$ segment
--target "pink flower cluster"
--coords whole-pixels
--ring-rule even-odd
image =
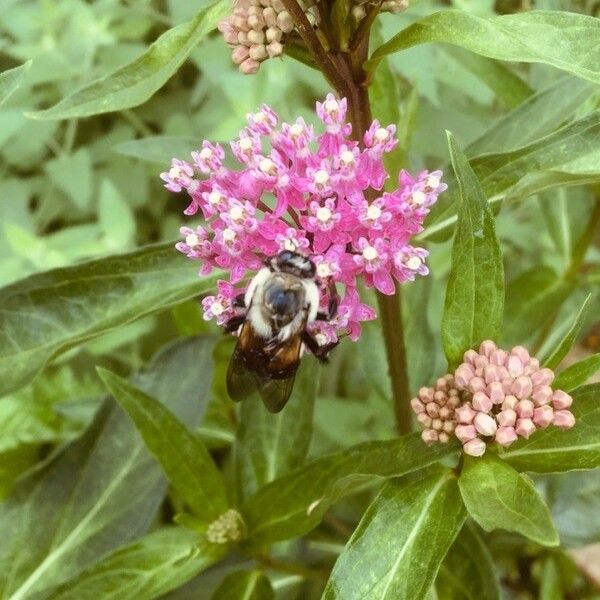
[[[174,192],[186,191],[192,200],[184,213],[190,216],[200,212],[206,222],[194,228],[182,227],[183,240],[176,249],[202,264],[200,274],[207,274],[215,267],[229,271],[231,284],[220,282],[218,294],[204,300],[205,317],[224,322],[233,314],[232,298],[243,290],[232,287],[249,272],[259,269],[265,259],[285,249],[308,254],[316,264],[318,281],[322,284],[322,305],[327,307],[330,284],[340,284],[345,290],[335,322],[315,324],[321,340],[335,341],[338,329],[347,330],[353,340],[360,336],[360,322],[375,318],[374,310],[360,301],[357,289],[359,280],[385,294],[394,294],[396,281],[405,282],[428,273],[425,250],[409,244],[412,236],[421,231],[423,220],[446,185],[441,182],[441,171],[421,172],[416,178],[403,171],[399,177],[399,187],[390,193],[381,191],[388,176],[382,158],[397,145],[394,125],[383,127],[375,119],[361,143],[350,138],[352,126],[346,122],[347,102],[329,95],[315,107],[325,128],[318,136],[302,118],[278,126],[278,115],[267,106],[248,116],[248,125],[231,144],[231,151],[242,167],[235,171],[225,166],[225,151],[220,145],[204,141],[200,150],[192,153],[193,163],[173,158],[171,169],[161,175],[166,188]]]
[[[460,440],[466,453],[472,456],[480,456],[484,454],[487,444],[494,441],[507,448],[520,437],[527,438],[538,429],[553,425],[563,429],[571,428],[575,423],[575,417],[568,409],[572,403],[572,397],[561,390],[552,390],[551,385],[554,379],[554,372],[547,368],[541,368],[538,360],[530,356],[525,347],[517,346],[508,352],[498,348],[494,342],[488,340],[481,344],[479,351],[469,350],[464,354],[464,361],[454,373],[438,380],[435,388],[422,388],[411,403],[419,421],[425,428],[422,434],[423,440],[428,443],[449,441],[451,432]]]

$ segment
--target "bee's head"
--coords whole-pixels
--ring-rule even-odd
[[[304,278],[311,279],[315,277],[316,268],[314,263],[307,257],[294,251],[284,250],[275,256],[267,260],[267,265],[273,272],[281,272],[290,274],[300,278]]]

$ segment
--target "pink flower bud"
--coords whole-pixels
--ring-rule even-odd
[[[412,400],[411,398],[411,406],[414,412],[417,414],[423,413],[425,411],[425,407],[423,403],[417,398],[413,398]]]
[[[487,384],[494,382],[499,382],[501,378],[499,370],[496,365],[488,364],[484,369],[484,379]]]
[[[490,355],[492,351],[497,350],[497,346],[496,345],[493,341],[489,340],[486,340],[481,343],[479,350],[479,353],[484,355],[489,358]]]
[[[247,47],[243,46],[237,46],[232,53],[232,59],[235,64],[240,64],[247,59],[249,55]]]
[[[417,415],[417,419],[422,425],[426,427],[430,427],[432,423],[432,418],[428,416],[425,412],[424,412]]]
[[[536,430],[536,426],[530,418],[522,418],[517,420],[517,423],[515,429],[517,435],[527,438]]]
[[[518,400],[515,396],[511,395],[507,395],[504,400],[502,404],[502,408],[503,410],[510,409],[515,409],[519,401]]]
[[[572,397],[568,394],[561,390],[556,390],[552,396],[552,403],[553,407],[557,410],[562,410],[570,407],[573,401]]]
[[[457,425],[454,431],[457,438],[463,443],[475,438],[477,435],[474,425]]]
[[[472,403],[472,407],[477,411],[486,413],[492,410],[492,402],[490,398],[483,392],[476,392],[473,396]]]
[[[510,377],[506,377],[501,380],[501,382],[505,395],[512,395],[511,389],[514,382],[514,379]]]
[[[508,357],[508,353],[504,350],[500,349],[495,349],[497,350],[492,351],[490,355],[490,363],[499,366],[504,366],[506,362]]]
[[[426,406],[426,411],[429,416],[435,418],[439,416],[439,406],[437,403],[433,402],[429,402]]]
[[[531,372],[533,372],[539,370],[540,364],[539,360],[537,358],[531,357],[529,360],[529,367],[531,368]]]
[[[435,386],[437,390],[443,390],[445,391],[448,387],[448,383],[445,377],[439,377],[436,382],[436,386]]]
[[[448,398],[447,405],[448,407],[454,408],[458,407],[461,403],[461,398],[456,395],[452,395]]]
[[[443,431],[450,434],[453,433],[456,427],[456,423],[454,421],[448,420],[446,422],[445,420],[443,427]]]
[[[466,389],[470,381],[475,375],[473,368],[467,363],[462,363],[457,369],[455,373],[455,378],[456,386],[460,389]]]
[[[487,414],[480,412],[475,417],[473,422],[477,431],[482,435],[487,436],[491,436],[495,434],[497,430],[497,424],[494,418]]]
[[[438,390],[434,392],[434,400],[437,404],[441,405],[445,404],[447,398],[445,392],[440,390]]]
[[[476,438],[466,442],[463,446],[463,450],[466,454],[474,457],[478,457],[482,456],[485,452],[486,448],[486,444],[482,439]]]
[[[496,417],[498,424],[502,427],[512,427],[516,424],[517,415],[516,411],[512,409],[507,409],[497,413]]]
[[[485,355],[481,355],[481,354],[476,357],[474,362],[475,364],[475,368],[478,369],[482,369],[489,364],[489,360]]]
[[[274,58],[283,55],[283,46],[279,41],[274,41],[269,43],[266,47],[267,52],[270,58]]]
[[[430,445],[435,442],[439,440],[439,435],[437,431],[431,430],[424,430],[421,435],[422,439],[426,444]]]
[[[555,377],[554,373],[551,369],[543,368],[532,372],[531,377],[532,382],[534,386],[543,386],[550,385],[553,381]]]
[[[463,357],[464,363],[467,363],[473,365],[475,360],[479,355],[475,350],[471,349],[470,349],[464,353]]]
[[[440,443],[448,443],[450,439],[450,436],[445,432],[443,431],[438,434],[438,439]]]
[[[429,402],[433,401],[434,392],[433,388],[423,387],[419,389],[418,395],[421,400],[426,403]]]
[[[551,387],[548,385],[542,385],[535,388],[531,396],[536,406],[541,406],[549,403],[552,397],[553,393]]]
[[[503,402],[505,395],[503,387],[501,383],[497,381],[490,383],[487,387],[487,394],[491,400],[493,404],[499,404]]]
[[[267,58],[268,54],[265,46],[261,44],[256,44],[249,47],[249,52],[250,58],[256,61],[261,61]]]
[[[574,426],[576,421],[574,415],[570,411],[566,410],[557,410],[554,414],[553,424],[557,427],[564,429],[568,429]]]
[[[438,419],[433,419],[431,427],[435,430],[437,431],[441,431],[443,427],[443,422],[441,419],[437,418]]]
[[[443,420],[445,420],[449,418],[452,412],[448,406],[444,406],[440,408],[439,413],[439,417]]]
[[[519,357],[515,355],[510,355],[507,362],[507,368],[509,373],[511,377],[518,377],[523,374],[524,370],[523,364]]]
[[[532,383],[530,378],[526,376],[519,376],[514,382],[511,387],[511,391],[517,398],[522,399],[527,398],[531,395],[533,388]]]
[[[548,405],[544,405],[539,407],[534,410],[533,420],[536,426],[541,428],[545,428],[552,424],[554,419],[554,411],[552,407]]]
[[[518,437],[514,427],[510,426],[505,426],[498,428],[495,438],[497,443],[504,447],[511,445]]]
[[[515,409],[517,413],[520,418],[532,418],[534,411],[534,403],[529,400],[520,400],[516,405]]]
[[[479,391],[485,391],[486,385],[484,380],[480,377],[474,377],[470,380],[469,385],[469,387],[471,391],[471,392],[475,393]]]
[[[465,404],[455,409],[455,414],[458,422],[464,424],[471,424],[476,414],[476,413],[469,404]]]
[[[521,361],[524,366],[527,365],[530,360],[530,355],[526,348],[522,346],[516,346],[511,350],[511,354],[517,356]]]
[[[240,64],[239,69],[242,73],[247,74],[254,74],[258,71],[260,67],[260,63],[255,60],[248,58]]]

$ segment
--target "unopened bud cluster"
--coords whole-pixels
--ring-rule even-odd
[[[282,55],[284,39],[294,28],[294,23],[291,16],[286,10],[281,0],[238,0],[231,15],[219,24],[219,29],[223,34],[225,40],[232,49],[232,59],[239,67],[240,71],[246,74],[253,74],[257,72],[262,61]],[[317,20],[316,8],[307,6],[300,0],[300,4],[304,10],[310,23],[315,26]]]
[[[551,386],[554,379],[554,372],[547,368],[541,368],[538,360],[530,356],[525,347],[517,346],[509,351],[499,349],[493,341],[484,341],[478,351],[468,350],[464,356],[464,361],[454,373],[438,380],[435,388],[422,388],[411,403],[419,421],[424,425],[423,440],[429,444],[437,441],[445,443],[449,441],[451,433],[460,440],[466,453],[472,456],[480,456],[484,454],[488,443],[495,442],[504,447],[508,447],[520,437],[527,438],[538,429],[553,425],[563,429],[571,428],[575,423],[575,417],[568,409],[572,403],[572,397],[561,390],[553,390]]]
[[[296,29],[291,15],[286,11],[282,0],[236,0],[232,14],[217,26],[223,34],[225,40],[232,50],[232,59],[243,74],[255,74],[264,60],[282,55],[286,38]],[[310,24],[318,30],[320,19],[316,5],[307,0],[297,0]],[[395,13],[405,10],[408,6],[408,0],[384,0],[379,10]],[[354,0],[352,10],[353,21],[358,22],[366,16],[370,0]]]
[[[224,544],[237,541],[243,538],[244,526],[242,518],[239,512],[234,509],[229,509],[209,525],[206,532],[206,537],[209,542],[216,544]]]

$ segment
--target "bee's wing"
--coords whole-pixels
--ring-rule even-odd
[[[248,354],[253,352],[251,345],[251,333],[249,323],[244,323],[229,363],[226,380],[228,394],[233,401],[241,401],[245,399],[258,389],[258,383],[256,375],[253,371],[248,368],[248,363],[247,358]]]
[[[280,412],[286,404],[292,392],[294,385],[296,370],[294,370],[293,374],[285,379],[266,379],[261,382],[258,389],[262,400],[269,412],[274,413]]]

